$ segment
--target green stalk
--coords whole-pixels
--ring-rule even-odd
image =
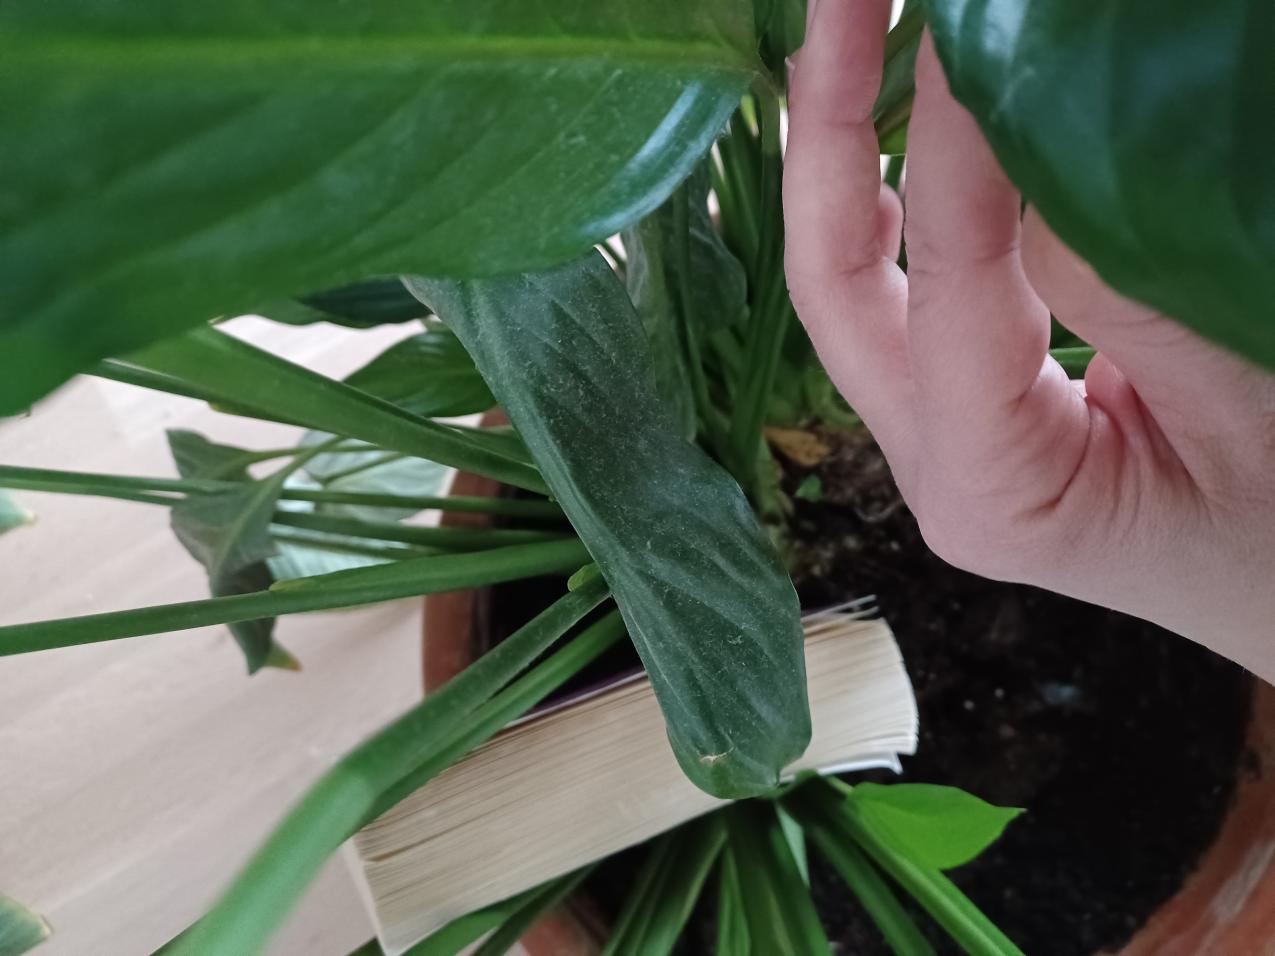
[[[114,498],[170,505],[181,500],[176,494],[211,494],[232,490],[240,486],[237,482],[208,479],[177,479],[114,475],[0,465],[0,488]],[[316,489],[285,488],[280,494],[281,499],[318,503],[486,514],[549,520],[564,518],[560,507],[552,501],[458,496],[417,496]],[[280,456],[261,452],[262,460]],[[155,493],[173,492],[171,498]]]
[[[70,618],[0,627],[0,656],[304,612],[356,606],[572,570],[590,561],[586,547],[574,538],[559,541],[512,546],[471,553],[415,558],[387,565],[346,570],[317,576],[277,582],[268,590],[239,595]]]
[[[385,545],[363,544],[346,541],[339,541],[277,531],[272,531],[271,536],[274,541],[299,547],[342,554],[356,555],[382,559],[386,561],[398,561],[410,558],[423,557],[436,555],[440,552],[435,549],[405,545]]]
[[[1061,365],[1071,379],[1083,379],[1089,364],[1096,353],[1095,349],[1088,347],[1066,347],[1051,349],[1049,354]]]
[[[806,826],[805,831],[825,858],[831,863],[881,932],[893,952],[901,956],[933,956],[934,950],[885,882],[862,852],[853,844],[822,825]]]
[[[850,788],[833,778],[820,778],[793,792],[792,798],[801,813],[813,814],[812,823],[822,823],[832,828],[845,839],[858,845],[883,870],[914,898],[947,933],[971,956],[1023,956],[1022,951],[1010,940],[941,872],[915,863],[879,837],[872,828],[863,822],[854,803],[844,799]]]
[[[493,935],[474,951],[473,956],[503,956],[516,944],[520,937],[538,921],[540,917],[563,902],[583,881],[594,870],[596,865],[589,865],[543,885],[536,894],[509,916]]]
[[[131,365],[175,378],[213,396],[222,402],[270,409],[270,413],[317,429],[487,476],[540,493],[548,490],[535,466],[514,460],[456,430],[432,421],[338,381],[332,380],[207,326],[175,339],[164,340],[129,357]]]
[[[480,550],[512,545],[564,540],[563,533],[534,530],[419,526],[391,522],[369,521],[351,517],[280,510],[271,519],[276,524],[325,533],[455,550]]]
[[[402,956],[455,956],[465,948],[497,928],[529,902],[537,898],[544,889],[542,885],[455,919],[406,951]]]
[[[606,583],[597,577],[562,598],[425,700],[352,751],[319,779],[279,825],[211,911],[185,934],[172,951],[175,956],[205,956],[210,953],[249,956],[260,951],[329,857],[355,831],[389,789],[437,753],[444,740],[459,729],[473,713],[608,595]]]
[[[365,823],[378,816],[422,786],[435,775],[450,766],[479,744],[533,707],[626,635],[625,626],[618,611],[613,610],[473,713],[469,721],[446,742],[430,760],[424,762],[383,794]]]

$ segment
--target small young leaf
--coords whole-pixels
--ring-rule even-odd
[[[1022,813],[1021,809],[995,806],[957,788],[927,784],[883,784],[863,783],[855,786],[848,798],[858,809],[863,822],[918,864],[943,870],[960,866],[975,858],[1001,835],[1007,825]]]
[[[652,386],[640,322],[617,276],[597,253],[548,273],[457,283],[412,278],[408,283],[458,335],[533,454],[549,486],[609,583],[663,708],[673,749],[689,778],[708,793],[729,798],[754,795],[777,786],[781,770],[804,751],[810,736],[801,628],[795,592],[784,568],[737,484],[701,450],[684,439]]]
[[[0,895],[0,956],[21,956],[39,944],[50,935],[50,927],[44,919],[28,910],[7,896]]]
[[[0,490],[0,535],[31,523],[34,521],[34,515],[29,511],[20,505],[4,492]]]
[[[213,597],[225,597],[267,590],[275,580],[266,561],[277,553],[269,529],[284,483],[294,469],[284,468],[264,480],[253,480],[246,471],[245,450],[216,444],[191,431],[169,431],[170,447],[182,478],[232,480],[239,483],[233,489],[207,494],[191,495],[173,505],[169,514],[173,531],[186,550],[206,568]],[[296,669],[300,666],[293,657],[273,640],[274,618],[231,623],[228,627],[247,659],[249,674],[267,666]]]

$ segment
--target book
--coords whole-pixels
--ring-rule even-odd
[[[396,956],[450,921],[641,842],[725,804],[687,781],[667,740],[663,718],[649,681],[640,673],[521,719],[362,829],[347,846],[347,856],[367,901],[384,953]],[[836,609],[803,618],[813,738],[804,755],[787,769],[788,776],[808,769],[826,773],[881,767],[899,769],[899,756],[916,751],[917,705],[896,643],[886,623]]]

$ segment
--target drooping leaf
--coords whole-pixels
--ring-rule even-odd
[[[255,480],[248,475],[243,459],[249,452],[214,443],[191,431],[169,431],[170,447],[182,478],[235,480],[237,487],[216,493],[190,495],[170,508],[170,522],[176,536],[189,553],[206,569],[213,597],[225,597],[267,590],[275,580],[267,561],[277,553],[270,534],[270,523],[291,468],[283,468],[265,479]],[[296,670],[297,661],[273,639],[274,618],[233,622],[228,627],[246,657],[249,674],[267,665]]]
[[[495,404],[490,391],[464,348],[449,330],[434,322],[427,332],[404,339],[346,378],[348,384],[425,417],[456,417],[487,411]]]
[[[740,320],[746,307],[747,281],[743,267],[728,249],[711,222],[707,201],[711,177],[708,166],[702,163],[669,200],[622,235],[627,258],[625,274],[627,289],[645,328],[657,387],[672,409],[684,435],[695,434],[696,412],[689,367],[695,353],[687,339]]]
[[[414,279],[407,284],[456,332],[536,459],[547,483],[609,582],[665,714],[670,741],[686,773],[699,787],[724,798],[753,795],[776,786],[781,769],[804,751],[810,736],[798,604],[786,572],[738,486],[718,465],[679,435],[670,413],[653,388],[641,324],[621,284],[599,254],[538,275],[460,282]]]
[[[248,4],[182,4],[151,0],[86,7],[71,0],[11,0],[0,6],[0,137],[8,146],[0,156],[0,414],[13,413],[101,357],[129,351],[213,317],[371,276],[423,271],[447,275],[491,274],[545,266],[571,258],[656,207],[702,156],[758,70],[749,0],[624,0],[589,4],[573,0],[377,0],[373,3],[267,1]]]
[[[0,895],[0,956],[21,956],[35,947],[49,936],[51,931],[47,922],[39,916],[31,912],[7,896]]]
[[[864,782],[854,787],[848,799],[858,809],[862,821],[917,863],[940,870],[951,869],[969,862],[1000,837],[1007,825],[1022,813],[1021,809],[994,806],[960,789],[940,785],[900,783],[886,786]]]
[[[1037,0],[1007,3],[984,0],[929,0],[923,5],[954,95],[975,115],[1004,169],[1062,240],[1084,257],[1111,286],[1269,367],[1275,367],[1275,179],[1270,159],[1275,145],[1275,6],[1258,0],[1140,2],[1136,0]]]
[[[364,329],[386,324],[397,324],[427,317],[429,311],[405,289],[397,276],[364,280],[348,285],[253,309],[257,313],[279,322],[302,325],[323,321],[352,328]]]
[[[0,535],[31,523],[34,521],[34,515],[24,507],[20,505],[4,492],[0,490]]]

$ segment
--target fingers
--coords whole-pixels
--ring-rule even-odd
[[[841,274],[874,262],[882,255],[874,225],[881,179],[877,139],[870,114],[880,87],[885,33],[890,9],[890,0],[827,0],[816,5],[805,43],[800,52],[790,99],[790,124],[786,163],[784,206],[789,212],[788,247],[802,272],[818,275]]]
[[[979,403],[983,411],[1014,401],[1033,385],[1042,369],[1048,345],[1048,313],[1024,277],[1019,257],[1020,199],[993,156],[972,117],[952,98],[927,32],[917,59],[917,91],[909,133],[909,176],[906,224],[911,300],[909,331],[918,386],[933,393],[936,402],[947,406],[954,395]]]
[[[784,182],[787,278],[797,310],[834,381],[884,444],[892,444],[890,433],[898,433],[908,404],[902,400],[908,381],[905,316],[906,282],[889,257],[897,254],[897,197],[882,194],[879,151],[871,114],[879,89],[890,0],[823,0],[817,4],[793,77]]]
[[[1033,287],[1062,323],[1099,350],[1118,367],[1141,396],[1158,414],[1175,413],[1184,419],[1199,418],[1202,411],[1214,405],[1242,405],[1248,402],[1248,387],[1255,375],[1253,368],[1152,309],[1124,297],[1110,289],[1084,261],[1057,238],[1034,209],[1029,209],[1024,219],[1023,256],[1025,271]]]

